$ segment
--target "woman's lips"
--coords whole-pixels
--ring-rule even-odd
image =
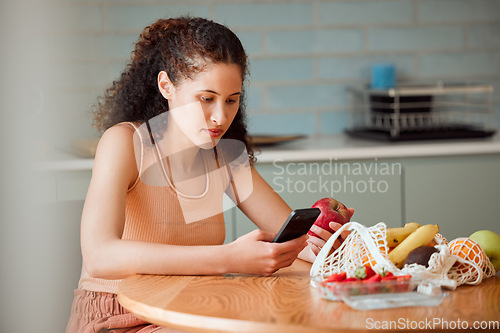
[[[220,137],[222,135],[223,131],[220,129],[207,129],[207,131],[210,136],[210,137],[215,138]]]

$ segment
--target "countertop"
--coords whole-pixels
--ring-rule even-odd
[[[270,163],[274,161],[281,161],[285,162],[292,161],[339,160],[355,160],[359,159],[415,157],[461,155],[482,154],[491,154],[500,153],[500,135],[498,134],[486,139],[465,139],[393,142],[378,141],[363,139],[353,138],[343,134],[325,136],[313,136],[277,146],[263,148],[261,153],[257,157],[259,163]]]
[[[416,157],[487,154],[500,154],[500,133],[485,139],[464,139],[394,142],[376,141],[353,138],[343,134],[316,136],[311,136],[273,146],[267,146],[259,148],[260,151],[256,152],[257,163],[288,162],[301,162],[327,160],[351,160]],[[43,161],[39,163],[39,168],[43,170],[60,171],[87,171],[92,169],[93,158],[84,158],[70,152],[54,151]]]

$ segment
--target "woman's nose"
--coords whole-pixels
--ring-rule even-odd
[[[227,120],[227,118],[223,106],[217,106],[213,111],[211,114],[210,119],[212,123],[217,125],[219,126],[224,124]]]

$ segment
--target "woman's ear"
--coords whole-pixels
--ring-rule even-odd
[[[173,84],[170,80],[167,73],[165,71],[161,71],[158,75],[157,79],[159,91],[165,99],[170,100],[175,92],[175,88]]]

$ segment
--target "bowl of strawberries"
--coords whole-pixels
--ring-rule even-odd
[[[419,292],[418,287],[423,281],[419,279],[414,278],[410,275],[395,275],[391,272],[383,269],[380,272],[376,273],[370,265],[364,265],[356,268],[353,273],[349,275],[345,272],[334,273],[324,278],[316,278],[315,284],[319,293],[322,298],[333,301],[343,301],[354,309],[366,310],[407,306],[419,306],[436,305],[440,303],[445,295],[445,293],[439,293],[430,295]]]

